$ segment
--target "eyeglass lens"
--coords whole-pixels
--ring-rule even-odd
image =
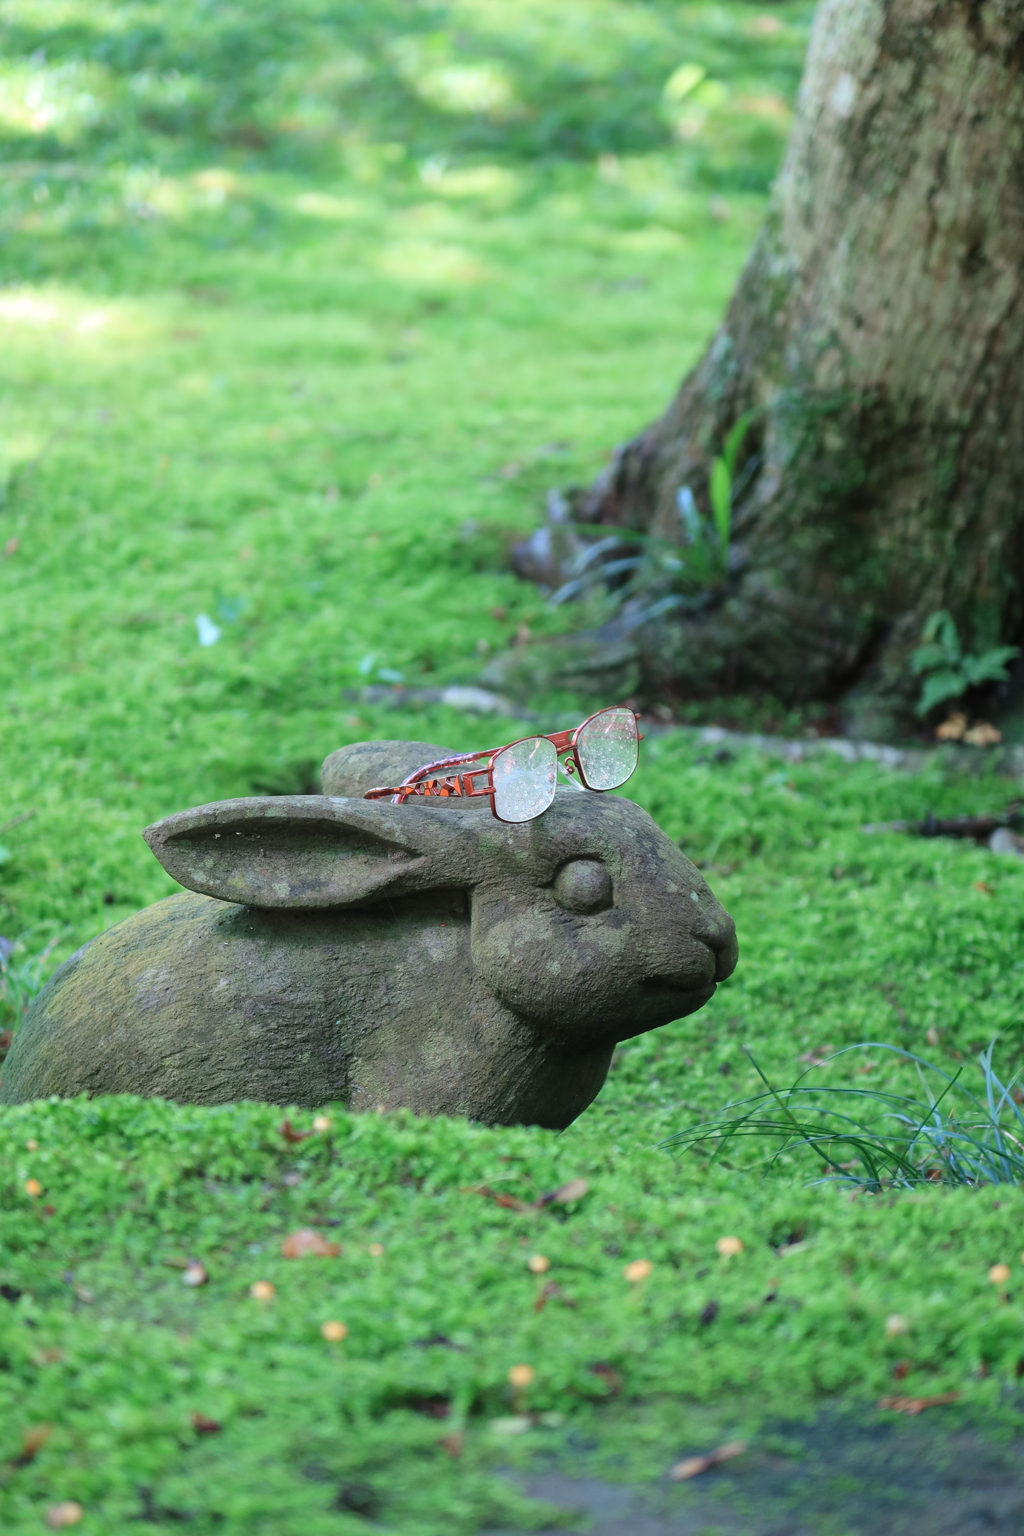
[[[494,757],[492,771],[495,813],[505,822],[522,822],[536,818],[551,805],[555,794],[557,766],[557,753],[553,743],[542,737],[534,737],[514,744],[504,749]]]
[[[632,711],[626,708],[613,708],[600,712],[581,729],[575,741],[583,780],[587,788],[597,791],[614,789],[626,782],[636,768],[638,760],[638,738],[636,721]]]

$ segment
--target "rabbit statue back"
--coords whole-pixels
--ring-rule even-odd
[[[483,1122],[565,1127],[592,1101],[604,1081],[615,1044],[700,1008],[737,963],[734,926],[694,867],[642,809],[624,798],[567,790],[534,822],[512,826],[493,819],[485,802],[419,799],[400,806],[359,798],[372,785],[393,781],[446,749],[426,743],[374,742],[341,749],[325,761],[322,796],[259,797],[215,803],[170,816],[143,834],[162,865],[188,890],[140,911],[83,946],[58,970],[34,1003],[5,1062],[0,1101],[121,1092],[208,1104],[244,1099],[313,1106],[341,1100],[354,1109],[406,1106],[420,1113],[464,1115]]]

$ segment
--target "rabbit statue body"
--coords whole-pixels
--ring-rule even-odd
[[[148,828],[145,837],[165,868],[188,890],[142,910],[86,944],[59,969],[33,1004],[5,1063],[0,1103],[84,1093],[132,1093],[206,1105],[244,1099],[312,1106],[342,1100],[354,1109],[406,1106],[419,1113],[466,1115],[481,1122],[565,1127],[593,1100],[605,1078],[615,1044],[700,1008],[736,964],[735,929],[700,874],[643,810],[624,798],[566,790],[535,822],[499,823],[483,803],[419,799],[400,806],[360,798],[364,790],[446,753],[432,744],[375,742],[339,750],[324,763],[324,795],[259,797],[215,803],[177,814]]]

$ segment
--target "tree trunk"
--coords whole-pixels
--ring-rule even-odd
[[[920,683],[908,676],[907,661],[929,612],[950,609],[968,646],[1019,639],[1024,612],[1024,0],[822,0],[815,22],[792,136],[766,219],[718,333],[662,418],[623,448],[596,486],[572,495],[575,520],[645,531],[681,541],[677,494],[687,484],[706,509],[709,464],[741,412],[759,411],[747,441],[757,453],[751,482],[736,510],[728,583],[710,608],[671,627],[674,639],[660,647],[661,686],[690,695],[734,685],[766,689],[786,700],[842,698],[848,727],[879,735],[905,720]]]

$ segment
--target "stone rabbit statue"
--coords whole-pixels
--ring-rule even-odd
[[[734,926],[696,869],[644,811],[624,798],[560,789],[551,808],[533,822],[510,826],[491,817],[484,802],[419,799],[399,806],[358,797],[446,752],[431,743],[377,742],[341,749],[325,761],[322,796],[259,797],[214,803],[171,816],[147,829],[144,837],[163,866],[188,890],[142,910],[86,944],[58,970],[34,1003],[6,1060],[0,1102],[13,1103],[51,1095],[132,1093],[206,1105],[244,1099],[311,1106],[342,1100],[354,1109],[407,1106],[418,1113],[464,1115],[483,1122],[564,1128],[592,1101],[604,1081],[615,1044],[700,1008],[736,964]]]

